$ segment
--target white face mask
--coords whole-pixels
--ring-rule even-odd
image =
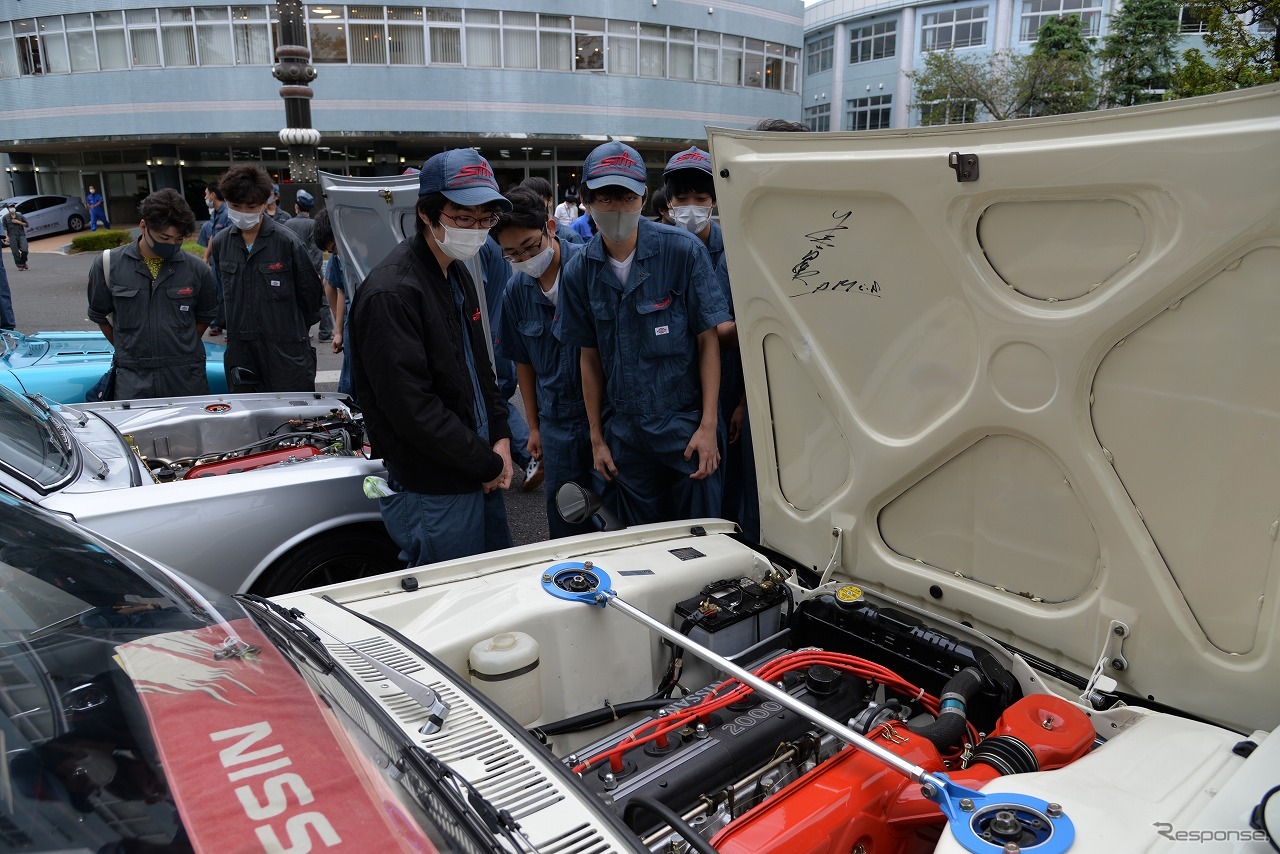
[[[592,215],[599,231],[604,237],[614,242],[623,242],[630,238],[636,231],[641,212],[637,210],[633,212],[619,211],[594,211]]]
[[[554,245],[548,245],[542,252],[531,258],[518,262],[510,262],[513,268],[536,279],[542,275],[549,267],[554,257]]]
[[[429,228],[433,239],[444,253],[450,257],[462,261],[468,260],[476,255],[487,240],[489,229],[464,229],[445,226],[441,226],[445,233],[444,240],[435,238],[434,228]]]
[[[711,218],[712,206],[689,205],[688,206],[670,207],[669,212],[669,218],[677,226],[695,234],[699,234],[705,229]]]
[[[249,213],[238,211],[234,209],[228,208],[227,214],[230,222],[242,231],[249,231],[254,229],[258,224],[263,214],[262,210]]]

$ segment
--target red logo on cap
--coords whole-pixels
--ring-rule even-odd
[[[449,182],[451,186],[464,183],[469,183],[475,180],[492,180],[493,174],[487,163],[482,163],[461,167],[456,175],[451,178]]]
[[[707,159],[705,155],[701,152],[695,151],[691,151],[679,155],[674,159],[673,163],[679,163],[690,160],[701,162]]]
[[[637,165],[637,161],[631,158],[629,154],[624,153],[603,158],[598,165],[599,168],[610,168],[619,167],[626,169]]]

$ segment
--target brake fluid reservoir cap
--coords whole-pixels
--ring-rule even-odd
[[[863,592],[861,588],[855,585],[844,585],[837,590],[835,595],[837,600],[841,602],[855,602],[863,598]]]

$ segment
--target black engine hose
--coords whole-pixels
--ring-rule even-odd
[[[982,689],[984,682],[982,675],[976,668],[966,667],[947,681],[940,698],[940,712],[936,719],[930,723],[908,727],[911,731],[931,741],[940,752],[945,752],[962,744],[966,731],[968,705],[976,694]]]
[[[632,822],[636,812],[643,809],[658,817],[687,842],[692,850],[702,854],[717,854],[714,848],[704,840],[673,810],[659,801],[644,795],[634,795],[629,798],[623,814],[623,822],[634,829]]]
[[[635,712],[656,710],[669,705],[672,701],[668,698],[649,698],[645,699],[606,705],[605,707],[537,727],[532,732],[548,736],[580,731],[617,720],[622,717]]]

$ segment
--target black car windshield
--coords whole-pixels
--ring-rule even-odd
[[[170,575],[49,512],[0,492],[0,731],[6,759],[0,774],[8,796],[0,801],[0,850],[127,852],[350,850],[437,852],[458,851],[450,806],[438,798],[429,803],[404,783],[360,709],[360,699],[348,694],[319,696],[299,672],[297,660],[275,645],[281,634],[253,621],[237,603]],[[465,850],[497,851],[482,835]]]
[[[70,450],[71,439],[64,426],[56,416],[35,406],[28,400],[0,385],[0,462],[42,488],[50,488],[64,480],[73,471],[74,459]]]

